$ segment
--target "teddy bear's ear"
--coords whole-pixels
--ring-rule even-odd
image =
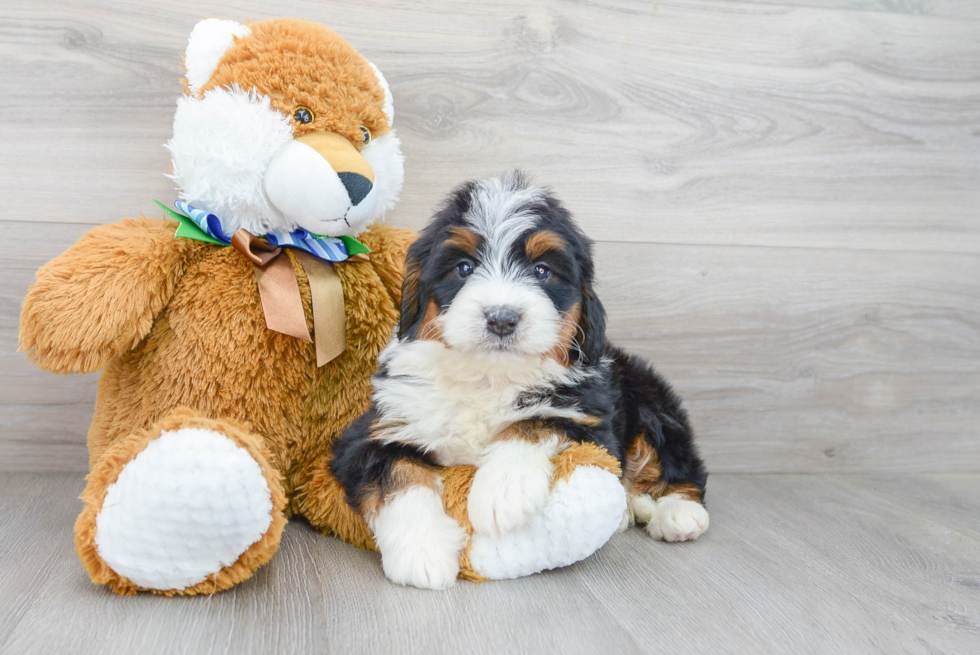
[[[251,33],[248,27],[231,20],[209,18],[198,22],[191,32],[185,54],[186,77],[190,91],[195,94],[209,80],[222,56],[233,45],[235,37],[242,37]]]
[[[368,62],[377,76],[379,82],[385,93],[385,100],[383,108],[383,111],[389,121],[389,125],[393,125],[393,118],[394,114],[393,105],[393,100],[390,88],[384,76],[374,63]]]

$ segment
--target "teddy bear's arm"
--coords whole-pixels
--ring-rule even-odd
[[[400,305],[406,255],[409,247],[419,236],[413,229],[399,228],[384,224],[376,224],[359,237],[371,250],[370,260],[386,288],[396,307]]]
[[[148,334],[155,318],[168,301],[181,274],[183,255],[198,242],[174,238],[175,222],[141,217],[98,227],[90,231],[64,253],[41,268],[22,305],[19,345],[32,362],[45,369],[60,373],[89,372],[99,370],[109,358],[131,349]]]

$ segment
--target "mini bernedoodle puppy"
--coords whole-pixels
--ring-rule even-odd
[[[386,575],[396,583],[439,589],[453,584],[466,537],[461,527],[443,511],[439,467],[460,464],[478,466],[468,500],[468,515],[475,531],[497,534],[519,528],[544,507],[550,491],[553,456],[572,442],[595,441],[620,460],[629,501],[624,526],[636,521],[653,537],[673,542],[696,539],[708,528],[708,515],[702,504],[707,474],[695,446],[687,415],[669,385],[646,363],[605,342],[605,312],[593,289],[592,243],[577,227],[568,211],[547,190],[530,186],[520,172],[464,184],[455,190],[408,252],[398,332],[380,356],[371,409],[351,426],[336,445],[332,470],[345,489],[349,503],[364,515],[374,533]]]

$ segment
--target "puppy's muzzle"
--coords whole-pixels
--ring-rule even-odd
[[[521,314],[512,308],[506,307],[496,307],[485,310],[485,314],[487,323],[487,329],[492,333],[502,338],[511,334],[515,331],[521,318]]]

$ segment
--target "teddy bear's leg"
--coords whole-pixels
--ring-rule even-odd
[[[167,594],[211,593],[228,588],[249,577],[275,554],[286,520],[283,510],[287,504],[278,473],[270,464],[259,437],[231,421],[205,418],[181,407],[146,430],[139,430],[111,445],[92,468],[82,500],[86,504],[76,523],[76,549],[93,582],[107,585],[122,595],[144,590]]]
[[[474,532],[468,516],[468,497],[476,469],[471,466],[453,466],[443,470],[443,503],[447,514],[463,527],[469,537],[468,543],[460,555],[460,577],[474,581],[515,578],[571,564],[590,556],[616,532],[626,511],[626,493],[619,478],[620,470],[617,460],[603,449],[591,444],[576,444],[553,458],[554,471],[552,491],[541,513],[519,529],[497,536]],[[328,458],[322,458],[313,464],[310,481],[300,493],[300,510],[317,529],[364,548],[377,550],[372,534],[365,520],[346,503],[343,488],[330,472]]]

